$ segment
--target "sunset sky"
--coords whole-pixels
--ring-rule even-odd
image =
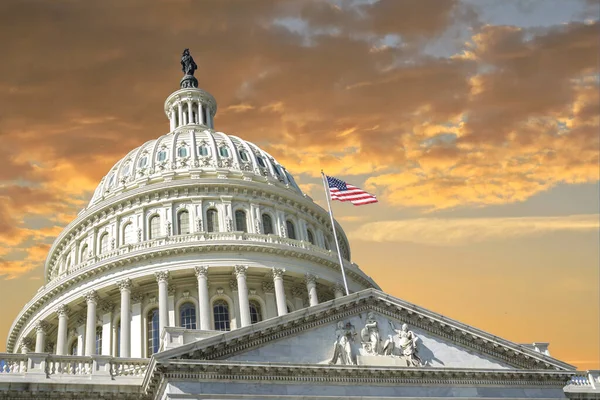
[[[167,132],[170,127],[162,109],[165,98],[179,87],[181,51],[188,46],[197,64],[199,85],[217,99],[216,129],[258,144],[289,169],[305,192],[321,205],[325,205],[319,170],[374,192],[381,202],[363,207],[337,203],[333,209],[349,236],[355,260],[387,293],[518,343],[549,342],[551,355],[583,369],[600,369],[599,296],[599,96],[600,2],[580,0],[413,0],[83,1],[0,1],[0,291],[4,299],[0,314],[0,351],[4,351],[7,332],[18,312],[43,284],[43,265],[49,246],[60,231],[86,205],[101,177],[132,149]]]

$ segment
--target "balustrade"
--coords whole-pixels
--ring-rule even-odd
[[[97,262],[106,260],[120,255],[124,255],[133,252],[181,243],[187,243],[209,241],[243,241],[274,244],[281,245],[307,250],[331,257],[335,257],[335,253],[304,241],[286,238],[271,234],[267,235],[263,234],[239,232],[201,232],[182,235],[167,236],[133,244],[127,244],[105,253],[90,257],[84,261],[72,267],[67,273],[60,276],[62,278],[87,267]]]
[[[34,374],[39,376],[40,372],[50,379],[61,376],[106,376],[113,378],[122,377],[144,377],[150,359],[126,358],[116,358],[104,356],[73,356],[33,353],[29,354],[7,353],[0,353],[0,381],[3,375],[7,376]],[[27,368],[32,365],[40,365],[44,369]]]

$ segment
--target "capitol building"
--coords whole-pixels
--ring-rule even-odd
[[[7,353],[0,353],[0,399],[381,399],[402,398],[513,399],[600,398],[599,371],[577,371],[575,367],[550,356],[547,343],[517,344],[384,293],[362,268],[352,262],[351,248],[342,227],[336,221],[337,245],[328,213],[300,189],[290,171],[252,142],[215,130],[216,99],[198,86],[195,63],[187,49],[182,56],[183,77],[179,89],[167,97],[163,109],[169,123],[169,132],[134,149],[117,162],[100,181],[89,203],[53,242],[45,262],[44,284],[17,316],[8,332]],[[344,265],[349,294],[344,288],[337,247]]]

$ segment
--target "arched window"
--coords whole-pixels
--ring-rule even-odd
[[[218,214],[216,209],[211,209],[207,210],[207,232],[218,232],[219,230],[218,218]]]
[[[235,216],[236,230],[238,231],[247,232],[247,227],[246,212],[242,210],[236,210],[235,212]]]
[[[189,212],[186,210],[184,210],[178,213],[178,234],[180,235],[185,234],[189,234],[190,233],[189,220]]]
[[[259,165],[261,166],[259,167],[266,168],[266,166],[265,162],[263,158],[259,156],[257,156],[257,160]]]
[[[147,351],[147,356],[149,357],[154,353],[158,352],[159,348],[159,313],[158,309],[154,309],[149,311],[147,315],[147,338],[148,342]]]
[[[209,150],[208,146],[203,144],[203,145],[198,146],[198,154],[201,156],[208,156],[209,154]]]
[[[259,322],[262,320],[260,304],[256,301],[254,300],[250,300],[249,302],[249,306],[251,321],[252,324]]]
[[[122,241],[124,245],[134,243],[135,239],[135,235],[133,225],[130,221],[129,223],[128,223],[124,226],[123,231],[123,241]]]
[[[314,236],[313,232],[309,229],[308,228],[307,233],[308,241],[312,244],[314,245],[315,243]]]
[[[156,216],[151,217],[149,222],[150,230],[149,235],[149,239],[154,239],[160,236],[160,219],[158,215],[154,215]]]
[[[330,246],[329,241],[325,236],[324,241],[325,249],[328,250],[330,250]]]
[[[96,328],[95,341],[95,348],[96,352],[95,354],[101,355],[102,353],[102,327],[98,327]]]
[[[88,257],[88,245],[86,244],[84,244],[81,249],[80,256],[80,262],[81,262],[85,261]]]
[[[228,158],[230,157],[229,153],[229,149],[226,147],[224,146],[219,148],[219,152],[220,156],[224,158]]]
[[[157,160],[160,162],[165,161],[167,157],[167,153],[166,150],[162,150],[158,152],[157,156]]]
[[[104,232],[106,233],[103,233],[100,239],[100,254],[103,254],[109,251],[109,240],[108,233]]]
[[[181,146],[183,147],[179,147],[177,150],[178,157],[187,157],[188,155],[188,148],[185,146]]]
[[[66,271],[69,271],[71,268],[71,256],[68,256],[66,262]]]
[[[145,156],[139,160],[138,165],[139,168],[143,168],[146,167],[147,163],[147,157]]]
[[[242,161],[247,162],[249,161],[248,153],[246,151],[242,150],[240,150],[239,153],[239,155]]]
[[[230,331],[230,323],[229,310],[228,303],[224,300],[216,300],[213,305],[214,329],[220,331]]]
[[[270,215],[266,213],[264,213],[263,215],[262,213],[262,218],[263,230],[264,234],[273,234],[274,232],[273,228],[272,219]]]
[[[131,169],[131,163],[127,163],[123,169],[122,174],[123,177],[126,177],[130,175]]]
[[[180,306],[180,326],[187,329],[196,329],[196,309],[194,304],[190,302],[186,302]]]
[[[295,227],[292,221],[288,220],[286,222],[286,227],[288,238],[292,239],[296,239],[296,236]]]

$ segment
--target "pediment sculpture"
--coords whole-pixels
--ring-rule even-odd
[[[373,312],[368,312],[365,324],[360,333],[362,350],[366,355],[377,356],[398,357],[403,359],[408,366],[412,366],[419,367],[424,365],[418,354],[418,345],[417,347],[418,336],[412,331],[408,329],[408,325],[404,323],[399,330],[394,326],[393,322],[388,320],[389,326],[392,333],[388,335],[386,340],[382,343],[381,335],[377,321]]]
[[[341,365],[356,365],[354,352],[352,346],[356,333],[354,326],[349,322],[345,323],[341,321],[337,322],[336,339],[334,343],[334,349],[333,356],[329,364],[333,365],[337,364],[339,359]]]

